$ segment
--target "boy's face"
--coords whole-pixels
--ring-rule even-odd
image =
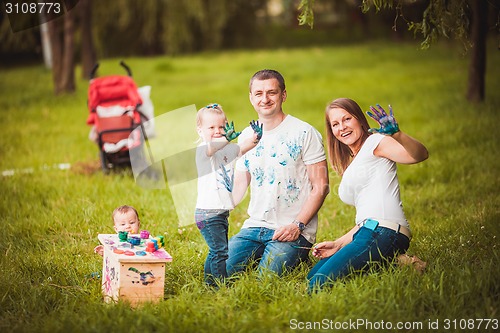
[[[129,212],[123,213],[117,212],[114,218],[114,228],[116,232],[122,231],[126,231],[133,234],[137,234],[139,231],[140,223],[137,216],[134,211],[130,210]]]
[[[226,122],[226,119],[224,115],[216,114],[207,112],[203,117],[201,121],[201,125],[198,129],[198,133],[204,142],[210,142],[216,139],[222,138],[224,131],[224,126]]]

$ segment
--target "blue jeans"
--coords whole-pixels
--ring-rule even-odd
[[[346,276],[351,272],[366,269],[370,262],[381,262],[385,260],[389,261],[393,259],[396,255],[405,253],[409,246],[410,240],[404,235],[388,228],[378,226],[373,230],[363,226],[353,235],[353,240],[348,244],[333,255],[327,258],[320,260],[312,269],[308,275],[309,285],[309,293],[328,284],[330,284],[338,278]]]
[[[195,216],[196,223],[209,248],[209,250],[204,267],[204,275],[205,281],[208,285],[217,286],[217,280],[223,282],[227,276],[226,265],[226,261],[228,257],[228,223],[229,211],[225,210],[212,210],[196,209]]]
[[[254,261],[259,261],[258,268],[259,273],[270,271],[280,275],[285,271],[297,265],[300,261],[304,261],[308,259],[309,250],[296,248],[293,246],[311,247],[312,245],[302,235],[296,240],[292,242],[287,242],[273,241],[272,238],[275,230],[261,227],[254,227],[241,229],[239,233],[233,236],[229,241],[229,258],[226,263],[227,265],[227,272],[229,276],[242,271],[246,269],[247,265]]]

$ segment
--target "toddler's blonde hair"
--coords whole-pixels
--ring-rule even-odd
[[[203,116],[207,114],[207,113],[211,113],[223,116],[227,122],[227,119],[222,107],[222,106],[216,103],[212,103],[198,110],[196,118],[197,127],[201,127],[203,119]]]

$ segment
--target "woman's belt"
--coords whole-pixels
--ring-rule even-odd
[[[365,219],[360,225],[360,226],[364,226],[373,230],[378,226],[390,229],[402,234],[406,236],[411,240],[412,236],[411,232],[408,228],[397,223],[385,220],[384,220]]]

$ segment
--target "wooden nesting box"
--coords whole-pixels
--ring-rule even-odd
[[[125,300],[134,305],[144,302],[153,302],[162,300],[164,295],[165,275],[165,267],[166,263],[171,262],[172,258],[164,248],[160,248],[153,252],[146,252],[146,245],[148,239],[141,240],[141,245],[131,245],[130,243],[120,241],[117,234],[99,234],[98,239],[104,246],[104,250],[102,280],[102,290],[105,302],[109,302],[121,300]]]

